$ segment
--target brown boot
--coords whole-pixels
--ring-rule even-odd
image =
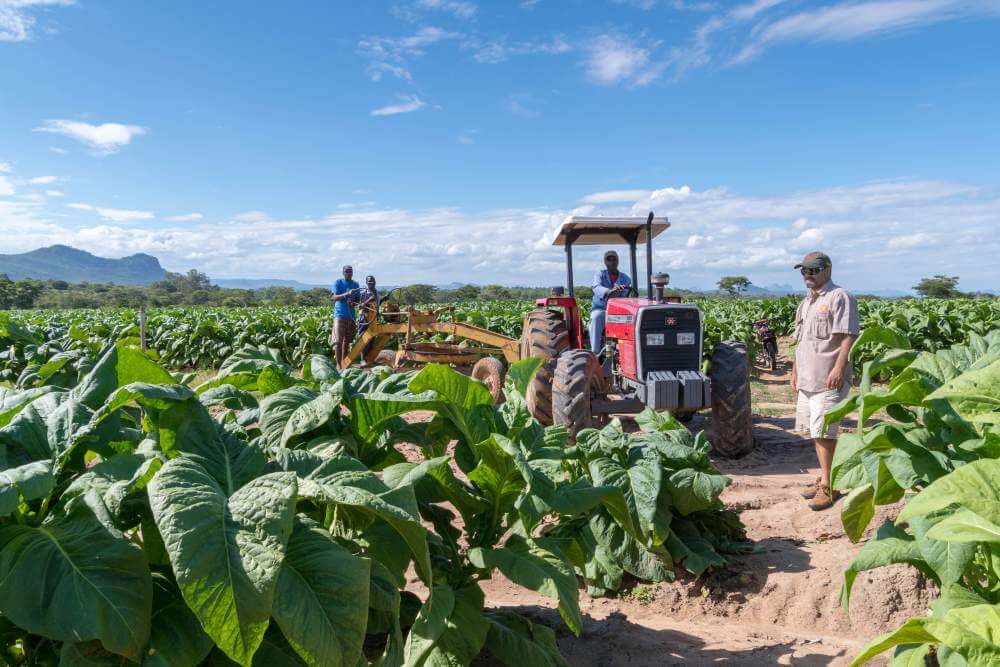
[[[829,487],[821,485],[817,489],[815,496],[809,504],[810,509],[814,511],[824,510],[832,507],[836,500],[840,497],[840,493],[835,491],[831,491]]]
[[[821,477],[817,477],[811,485],[801,492],[801,497],[805,499],[813,499],[816,495],[821,485]]]

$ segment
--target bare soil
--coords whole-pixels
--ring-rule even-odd
[[[554,601],[514,585],[500,575],[483,584],[488,606],[516,611],[555,629],[561,650],[571,665],[589,667],[688,665],[848,665],[869,640],[902,624],[908,617],[923,613],[936,592],[913,568],[894,566],[860,574],[853,591],[849,616],[840,606],[840,590],[844,570],[862,544],[852,544],[844,535],[839,516],[842,501],[824,512],[813,512],[798,494],[820,474],[812,443],[794,432],[794,403],[788,380],[790,365],[786,362],[774,373],[760,372],[753,384],[755,450],[743,459],[715,459],[716,466],[733,480],[721,498],[738,512],[756,546],[751,554],[733,557],[728,567],[699,578],[688,577],[614,598],[591,598],[581,589],[584,629],[579,638],[572,634],[559,617]],[[699,412],[688,427],[711,432],[710,415]],[[869,532],[900,508],[888,507],[875,517]]]

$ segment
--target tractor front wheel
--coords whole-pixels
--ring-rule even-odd
[[[569,334],[566,322],[558,311],[547,309],[528,312],[525,316],[520,344],[521,359],[536,357],[541,359],[543,363],[529,384],[526,393],[527,406],[534,417],[543,425],[553,424],[552,405],[553,401],[552,384],[556,361],[559,355],[570,348]]]
[[[485,384],[493,398],[495,404],[499,405],[504,402],[504,398],[503,389],[506,371],[502,363],[496,358],[487,356],[478,360],[472,367],[471,376]]]
[[[753,446],[750,381],[750,364],[746,346],[741,342],[725,341],[716,344],[712,354],[710,371],[712,402],[713,449],[724,456],[737,457],[747,454]]]
[[[552,409],[554,424],[566,424],[571,439],[574,440],[579,430],[597,425],[592,410],[592,400],[605,395],[604,381],[602,368],[596,356],[589,350],[571,350],[561,354],[557,360],[552,387]]]

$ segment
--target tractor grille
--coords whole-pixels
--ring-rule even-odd
[[[701,359],[699,310],[691,308],[656,308],[644,312],[642,316],[639,341],[643,372],[648,373],[652,371],[665,371],[696,370],[700,368]],[[664,345],[647,345],[647,333],[664,333]],[[677,344],[678,334],[686,334],[694,336],[694,344],[682,345]]]

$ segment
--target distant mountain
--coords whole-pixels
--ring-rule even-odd
[[[134,285],[146,285],[163,279],[167,273],[156,258],[147,254],[137,254],[119,259],[99,257],[87,252],[63,245],[55,245],[20,254],[0,254],[0,272],[15,280],[26,278],[46,280],[62,280],[73,283],[85,282],[98,283],[112,283]]]
[[[329,288],[329,285],[316,285],[303,283],[295,280],[281,279],[240,279],[234,278],[232,279],[212,279],[211,282],[220,287],[232,289],[246,289],[251,290],[269,287],[290,287],[298,291],[304,291],[316,288]]]

